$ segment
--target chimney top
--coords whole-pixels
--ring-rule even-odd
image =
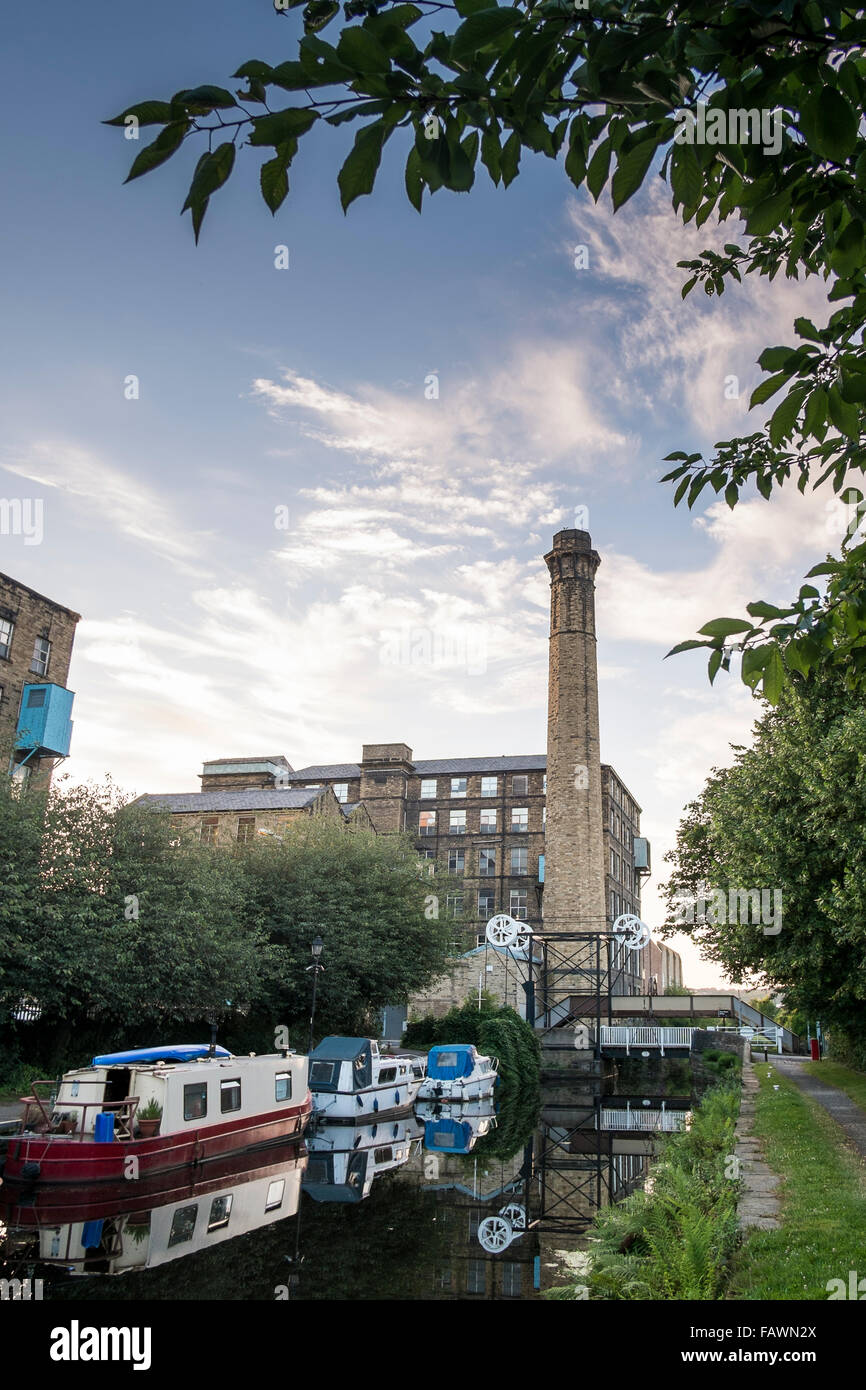
[[[590,533],[586,531],[573,529],[568,529],[556,533],[553,538],[553,551],[591,552],[592,548]]]

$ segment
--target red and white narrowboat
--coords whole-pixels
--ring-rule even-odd
[[[235,1056],[220,1047],[194,1044],[140,1049],[94,1057],[91,1066],[69,1071],[58,1082],[35,1082],[33,1095],[26,1097],[20,1132],[9,1138],[3,1174],[5,1182],[86,1184],[144,1178],[154,1174],[198,1165],[230,1155],[303,1135],[313,1105],[307,1082],[308,1058],[294,1053]],[[37,1089],[49,1087],[51,1098],[40,1096]]]

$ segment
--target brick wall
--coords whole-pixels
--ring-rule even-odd
[[[76,625],[81,616],[46,598],[4,574],[0,574],[0,617],[14,623],[9,657],[0,659],[0,770],[6,775],[15,740],[23,685],[48,681],[62,687],[66,687]],[[44,787],[49,783],[55,759],[33,757],[28,762],[32,784]],[[48,668],[44,675],[30,670],[36,637],[46,637],[51,644]]]

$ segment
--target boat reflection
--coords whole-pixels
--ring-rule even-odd
[[[424,1149],[430,1152],[465,1155],[471,1152],[478,1140],[488,1134],[496,1124],[495,1106],[491,1098],[467,1102],[453,1103],[431,1100],[416,1103],[415,1115],[424,1125]]]
[[[309,1160],[303,1181],[303,1190],[316,1202],[352,1203],[360,1202],[369,1196],[375,1178],[402,1166],[417,1152],[424,1127],[412,1114],[386,1122],[349,1126],[344,1123],[316,1124],[308,1138]]]
[[[295,1141],[269,1147],[266,1156],[262,1152],[211,1162],[200,1181],[182,1181],[182,1174],[167,1174],[147,1180],[95,1184],[89,1187],[20,1189],[0,1188],[0,1221],[6,1227],[3,1264],[26,1262],[58,1268],[71,1275],[116,1274],[156,1267],[295,1215],[299,1208],[302,1176],[308,1160],[305,1143]]]

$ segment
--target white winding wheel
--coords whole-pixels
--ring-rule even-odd
[[[500,913],[492,917],[488,922],[486,928],[486,937],[491,944],[499,948],[512,947],[519,950],[524,950],[528,946],[531,936],[531,931],[522,923],[505,913]]]
[[[642,950],[647,944],[650,938],[650,928],[634,914],[621,914],[613,924],[613,931],[619,942],[630,950]]]
[[[497,1253],[507,1248],[514,1238],[514,1232],[511,1222],[501,1215],[488,1217],[479,1223],[477,1234],[479,1242],[484,1250],[490,1253]]]

